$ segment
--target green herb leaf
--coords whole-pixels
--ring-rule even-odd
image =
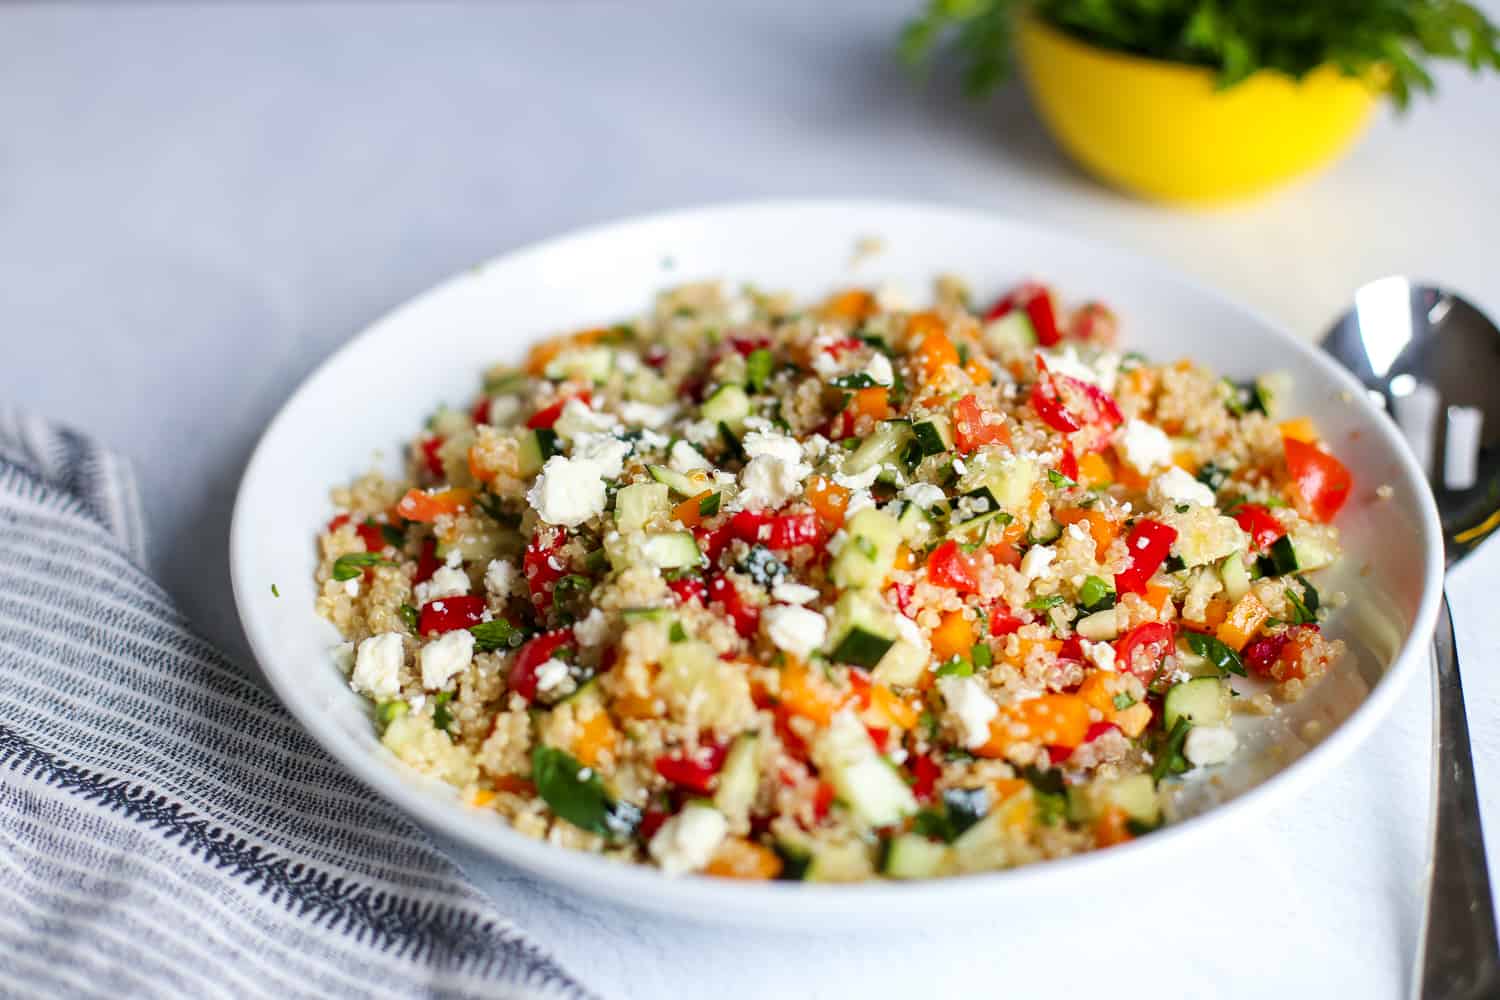
[[[957,676],[971,676],[975,670],[973,664],[956,656],[938,667],[935,672],[936,677]]]
[[[1026,609],[1036,611],[1045,611],[1065,603],[1065,599],[1061,595],[1055,594],[1038,597],[1027,602],[1024,606]]]
[[[345,581],[353,579],[362,575],[364,568],[380,565],[391,565],[390,561],[383,558],[377,553],[362,552],[346,554],[337,558],[332,569],[332,578],[337,581]]]
[[[1113,707],[1118,711],[1123,711],[1131,707],[1137,703],[1135,698],[1128,693],[1122,692],[1114,696],[1112,700]]]
[[[403,603],[398,607],[398,612],[410,632],[417,635],[419,628],[419,612],[415,607],[409,604]]]
[[[454,696],[452,691],[438,692],[434,699],[434,706],[433,724],[436,729],[447,732],[454,720],[453,716],[447,706]]]
[[[1296,591],[1295,588],[1287,587],[1285,591],[1285,596],[1294,609],[1293,623],[1298,625],[1316,623],[1317,615]]]
[[[872,376],[864,372],[857,372],[833,378],[828,384],[841,389],[862,389],[876,387],[878,384]]]
[[[674,644],[680,643],[686,641],[688,637],[684,628],[680,622],[674,621],[671,625],[669,631],[669,641]]]
[[[1181,774],[1191,769],[1192,765],[1182,754],[1182,749],[1191,725],[1186,717],[1179,717],[1170,732],[1156,740],[1153,749],[1154,761],[1151,772],[1153,780],[1159,782],[1169,775]]]
[[[392,700],[379,703],[376,708],[376,720],[382,728],[389,726],[392,721],[409,712],[409,706],[404,700]]]
[[[1221,677],[1231,674],[1246,676],[1246,671],[1240,655],[1228,646],[1213,636],[1195,631],[1186,631],[1182,633],[1190,650],[1196,654],[1203,657],[1215,667]]]
[[[532,780],[540,796],[557,816],[586,831],[598,834],[612,841],[625,840],[633,834],[640,821],[640,810],[631,804],[614,800],[605,790],[601,777],[591,768],[586,767],[567,752],[544,745],[537,745],[532,752]]]
[[[1299,574],[1295,578],[1303,589],[1303,598],[1307,609],[1315,614],[1320,608],[1321,600],[1318,590],[1303,576]]]
[[[1047,472],[1049,483],[1056,488],[1070,488],[1078,486],[1077,482],[1054,469],[1049,469]]]
[[[974,645],[971,651],[971,661],[975,669],[985,669],[991,667],[993,663],[993,654],[989,645],[985,642],[979,642]]]
[[[766,389],[773,370],[774,360],[771,351],[766,348],[759,348],[752,351],[746,359],[746,376],[747,386],[751,392],[761,392]]]
[[[1088,575],[1079,591],[1079,604],[1089,613],[1106,610],[1116,605],[1116,593],[1112,584],[1097,576]]]
[[[270,589],[273,596],[279,598],[280,594],[276,584],[274,583],[270,585]]]
[[[1023,771],[1023,776],[1036,792],[1053,795],[1064,795],[1066,791],[1066,785],[1061,771],[1057,769],[1042,770],[1034,765],[1028,765]]]
[[[389,524],[381,524],[380,529],[383,541],[388,545],[399,550],[405,547],[406,541],[406,536],[404,532]]]
[[[526,633],[503,619],[496,619],[489,622],[483,622],[469,627],[468,631],[475,637],[475,652],[502,651],[518,647],[525,641]]]
[[[715,492],[699,501],[699,506],[698,510],[700,518],[710,518],[718,514],[721,505],[722,497],[721,493]]]

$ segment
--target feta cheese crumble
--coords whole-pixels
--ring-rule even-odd
[[[1051,571],[1052,564],[1056,556],[1055,548],[1048,546],[1036,545],[1028,549],[1022,559],[1020,566],[1021,573],[1028,580],[1034,580],[1046,577]]]
[[[537,512],[539,517],[548,524],[570,527],[576,527],[605,510],[606,490],[597,465],[587,459],[551,456],[525,497]]]
[[[1180,504],[1194,504],[1206,507],[1214,506],[1216,497],[1212,490],[1179,467],[1173,466],[1152,481],[1148,490],[1148,501],[1160,510]]]
[[[1141,472],[1148,472],[1158,467],[1171,464],[1172,458],[1172,448],[1170,440],[1164,431],[1153,425],[1137,419],[1131,419],[1124,426],[1117,440],[1117,444],[1125,460]]]
[[[948,710],[960,727],[964,748],[972,750],[985,744],[990,738],[989,722],[998,715],[999,708],[980,681],[973,677],[946,676],[938,678],[937,683]]]
[[[429,580],[415,585],[414,594],[418,606],[444,598],[466,595],[470,589],[470,580],[467,573],[460,569],[445,565],[438,568]]]
[[[664,823],[651,840],[648,850],[666,875],[675,876],[699,870],[706,866],[728,833],[727,819],[714,808],[701,805],[689,805]]]
[[[792,438],[780,434],[752,431],[744,438],[743,447],[750,459],[740,476],[742,490],[737,499],[744,510],[773,509],[781,506],[800,494],[803,483],[812,473],[812,467],[804,462],[801,446]]]
[[[377,700],[388,700],[396,696],[400,690],[398,678],[399,671],[404,661],[404,647],[402,635],[395,633],[384,633],[364,639],[358,646],[354,670],[350,683],[352,688]]]
[[[448,679],[465,669],[472,660],[475,642],[473,634],[465,629],[456,629],[445,633],[438,638],[429,642],[420,651],[420,661],[423,686],[429,690],[436,690],[442,687]]]
[[[783,582],[775,585],[770,592],[773,599],[786,604],[797,605],[805,604],[813,600],[818,596],[818,592],[815,588],[802,584],[790,582]]]
[[[499,598],[504,598],[509,595],[517,578],[517,570],[513,564],[505,560],[495,559],[488,564],[484,578],[485,586],[489,593]]]
[[[827,622],[822,615],[815,611],[794,605],[773,605],[762,614],[762,622],[767,635],[777,647],[802,659],[806,659],[811,652],[822,645],[827,635]]]
[[[707,459],[691,444],[685,440],[678,440],[670,447],[668,465],[673,471],[684,474],[699,469],[707,469],[711,467]]]
[[[939,486],[922,482],[918,482],[907,486],[901,491],[901,497],[921,509],[927,510],[942,502],[947,498],[944,492]]]

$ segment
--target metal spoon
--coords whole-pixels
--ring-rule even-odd
[[[1364,383],[1373,398],[1393,416],[1426,472],[1441,516],[1448,566],[1460,560],[1500,525],[1500,328],[1458,295],[1391,276],[1362,287],[1355,295],[1355,307],[1325,334],[1321,345]],[[1434,638],[1434,716],[1435,744],[1431,865],[1425,917],[1413,985],[1414,996],[1434,999],[1500,997],[1500,955],[1451,616],[1444,596]]]

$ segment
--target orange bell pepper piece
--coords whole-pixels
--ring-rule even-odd
[[[850,491],[822,476],[813,476],[808,482],[805,495],[821,522],[831,530],[836,529],[843,524]]]
[[[742,838],[735,837],[724,840],[704,870],[706,874],[720,877],[747,880],[768,880],[776,878],[781,872],[782,862],[778,855],[767,847]]]
[[[955,656],[968,657],[975,642],[973,626],[960,611],[953,611],[945,615],[937,629],[932,632],[931,643],[934,654],[941,660],[945,661]]]
[[[435,521],[440,516],[456,514],[469,505],[473,498],[474,490],[453,488],[435,493],[429,493],[415,489],[410,490],[396,504],[396,512],[406,520],[428,523]]]

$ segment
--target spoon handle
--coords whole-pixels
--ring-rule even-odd
[[[1500,997],[1500,955],[1468,731],[1451,618],[1445,594],[1434,635],[1434,719],[1435,743],[1431,869],[1418,969],[1417,996],[1424,1000],[1459,1000]]]

